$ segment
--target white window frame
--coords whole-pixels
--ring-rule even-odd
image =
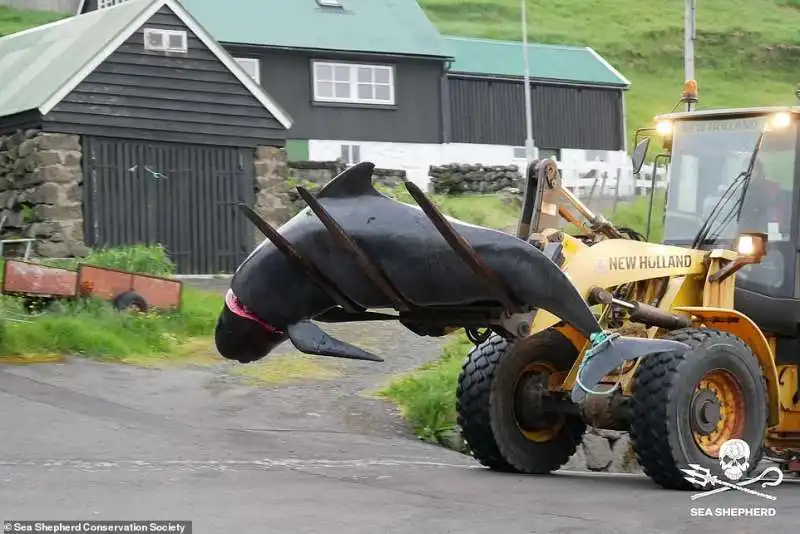
[[[260,84],[260,62],[257,58],[241,57],[234,57],[234,59],[245,71],[249,75],[258,83]],[[250,74],[247,69],[249,68],[244,65],[249,65],[253,70],[254,74]]]
[[[144,28],[144,48],[149,51],[170,52],[175,52],[184,53],[188,52],[188,33],[184,30],[170,30],[155,28]],[[162,47],[153,47],[150,43],[148,37],[153,34],[162,34],[164,46]],[[169,47],[169,41],[171,36],[176,36],[176,35],[182,38],[182,47],[178,48],[173,48]]]
[[[103,9],[116,6],[126,1],[127,0],[98,0],[97,5],[97,9]]]
[[[341,152],[346,152],[347,156],[343,159],[344,163],[350,166],[354,165],[361,162],[361,146],[356,144],[342,144],[341,147]]]
[[[315,101],[320,102],[378,105],[395,106],[395,69],[394,65],[372,64],[361,64],[314,60],[312,64],[313,93]],[[318,74],[320,66],[327,66],[333,70],[344,68],[349,69],[349,79],[345,82],[335,82],[339,83],[349,83],[350,97],[319,96],[319,82],[331,82],[335,80],[320,80]],[[389,99],[363,98],[358,97],[358,86],[366,83],[358,81],[358,69],[371,68],[373,80],[376,72],[381,71],[390,73],[388,83],[369,82],[368,84],[374,86],[384,86],[389,88]]]

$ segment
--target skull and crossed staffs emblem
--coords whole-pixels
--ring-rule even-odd
[[[775,501],[775,496],[759,492],[745,487],[761,480],[769,473],[777,474],[777,479],[762,482],[761,487],[777,486],[783,481],[783,472],[778,468],[773,466],[766,469],[758,476],[736,484],[722,480],[718,477],[711,474],[709,469],[696,464],[690,464],[691,469],[681,469],[686,474],[685,479],[690,482],[705,488],[708,484],[722,486],[716,489],[696,494],[691,496],[692,500],[733,489]],[[740,439],[733,439],[723,443],[720,449],[719,456],[720,465],[726,477],[733,482],[740,480],[750,467],[750,447],[746,442]]]

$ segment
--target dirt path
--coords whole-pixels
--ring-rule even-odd
[[[237,375],[266,378],[260,382],[259,394],[268,397],[269,406],[301,427],[319,430],[351,432],[376,435],[397,434],[413,438],[413,434],[392,403],[371,395],[400,373],[407,372],[435,359],[440,355],[445,339],[419,337],[395,322],[371,322],[367,324],[325,324],[324,329],[336,338],[353,343],[386,359],[383,363],[354,361],[301,355],[289,342],[281,346],[265,361],[248,365],[222,361],[210,368],[221,381],[241,380]],[[229,280],[225,279],[186,280],[191,286],[223,293],[228,288]],[[243,406],[232,407],[232,412],[238,412]]]

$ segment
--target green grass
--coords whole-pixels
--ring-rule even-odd
[[[680,97],[683,81],[683,0],[667,0],[655,2],[617,0],[528,0],[529,41],[534,42],[591,46],[632,82],[632,86],[626,97],[629,135],[638,127],[651,125],[653,115],[671,111]],[[800,79],[795,72],[800,52],[800,0],[704,0],[696,3],[697,37],[695,42],[696,70],[701,107],[725,107],[792,104],[796,102],[793,90]],[[520,7],[518,0],[420,0],[420,4],[441,32],[454,35],[515,40],[521,40]]]
[[[506,230],[515,226],[519,215],[520,205],[505,201],[501,195],[493,194],[483,194],[452,196],[428,194],[428,198],[446,215],[474,224],[500,230]],[[418,206],[409,193],[401,186],[391,188],[386,186],[376,185],[377,189],[395,199],[413,206]]]
[[[0,6],[0,37],[30,28],[46,24],[70,16],[69,14],[65,14],[42,11],[35,11],[19,10],[4,6]]]
[[[458,196],[427,195],[443,213],[469,223],[505,231],[515,230],[521,209],[519,203],[508,203],[499,195],[475,195]],[[649,195],[619,202],[615,210],[605,210],[603,215],[617,225],[631,228],[643,234],[647,232],[647,216],[650,204]],[[650,240],[657,242],[661,241],[665,196],[664,190],[659,190],[653,200]],[[378,185],[380,191],[398,200],[413,205],[417,205],[408,193],[401,187],[391,188]]]
[[[451,439],[456,427],[456,415],[455,394],[458,374],[465,356],[472,345],[463,333],[451,334],[451,339],[445,346],[441,358],[393,381],[377,394],[395,403],[412,426],[415,432],[421,439],[438,444],[445,444]]]
[[[34,360],[63,355],[78,355],[111,360],[166,358],[184,358],[188,356],[186,346],[200,340],[209,341],[223,300],[221,295],[188,287],[184,283],[181,307],[175,311],[152,311],[146,314],[119,313],[109,303],[94,299],[82,299],[71,301],[55,301],[41,313],[27,314],[22,299],[9,296],[0,297],[0,362]],[[94,251],[82,261],[90,264],[168,277],[174,270],[162,247],[140,246]],[[69,260],[65,262],[43,262],[70,268],[79,260]]]

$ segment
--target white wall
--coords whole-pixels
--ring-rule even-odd
[[[309,159],[319,161],[334,160],[342,156],[342,145],[359,145],[360,161],[370,161],[380,168],[401,169],[406,170],[409,180],[426,190],[429,182],[428,171],[430,166],[453,163],[495,165],[517,165],[521,170],[525,168],[525,158],[514,158],[514,147],[497,145],[463,144],[442,144],[388,143],[332,140],[309,140]],[[633,186],[630,157],[623,151],[591,151],[571,149],[562,149],[559,164],[566,186],[573,187],[591,188],[593,179],[580,179],[580,174],[596,169],[600,178],[597,185],[599,189],[603,173],[607,173],[606,190],[614,192],[618,170],[621,177],[620,195],[632,194]],[[591,154],[601,157],[602,161],[588,159]]]

